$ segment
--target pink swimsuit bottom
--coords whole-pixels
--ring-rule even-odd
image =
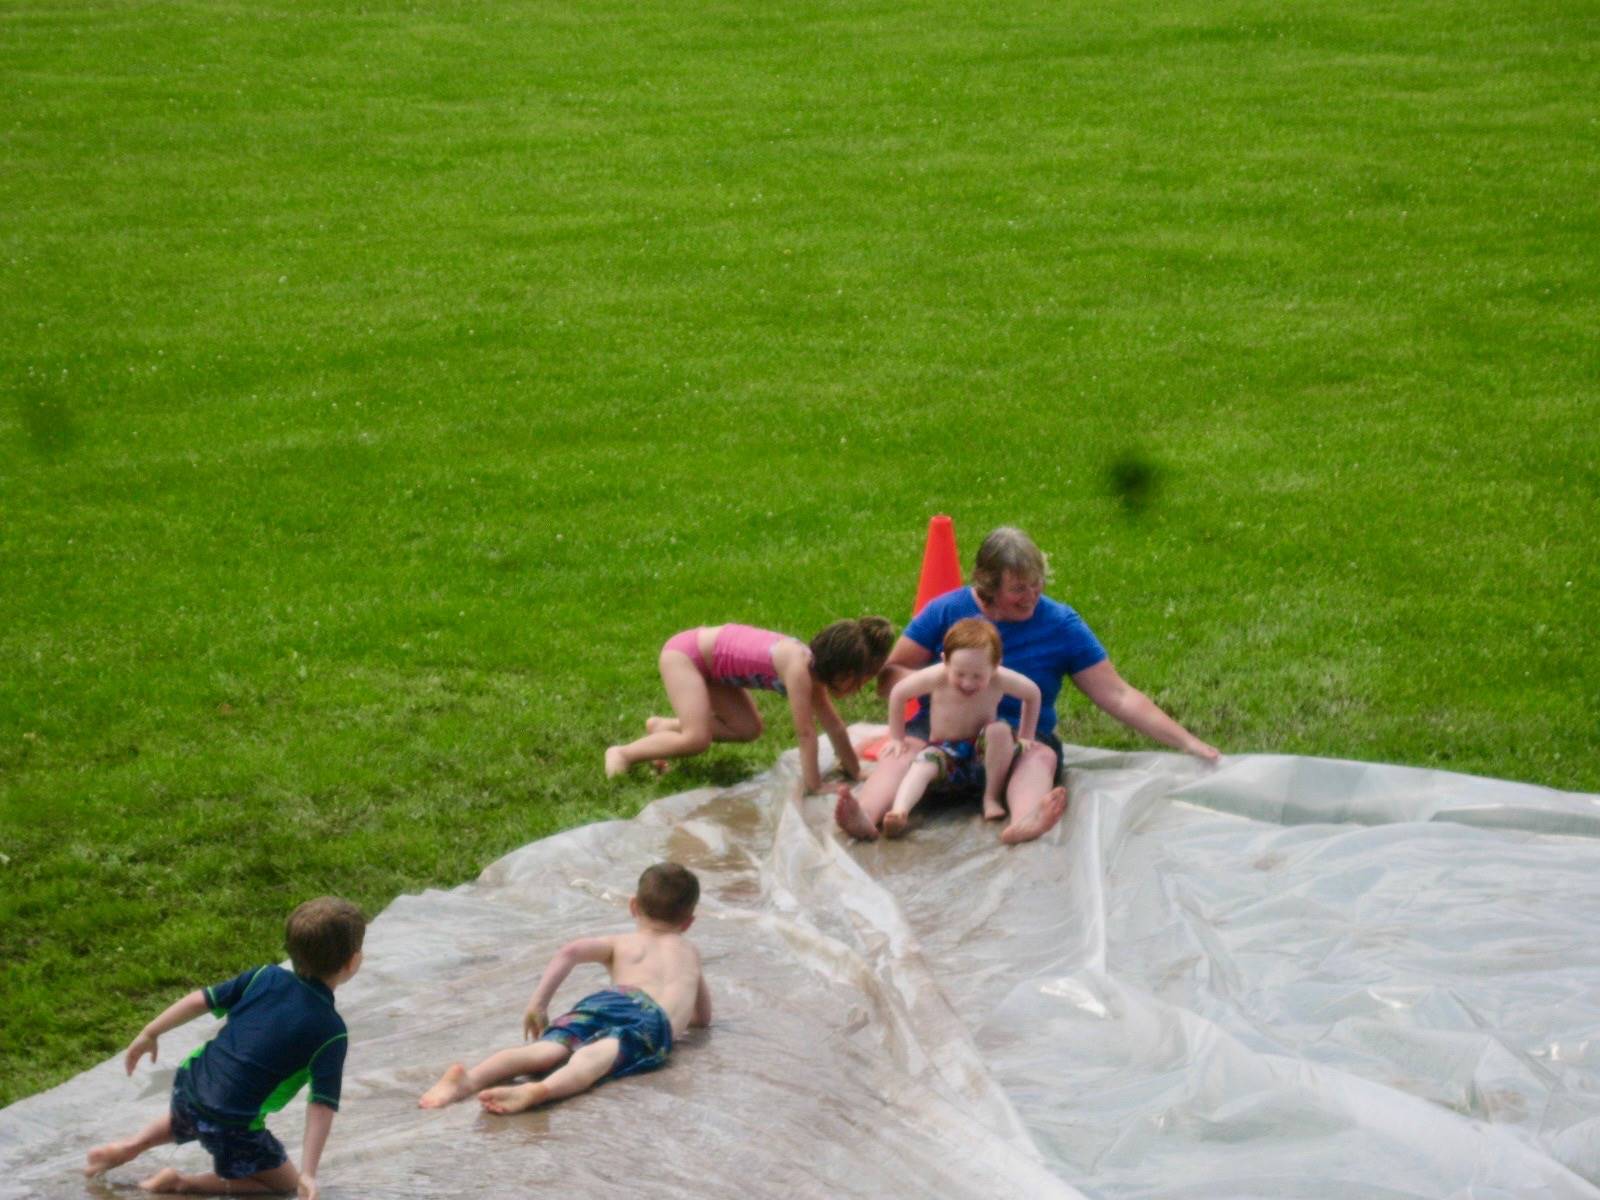
[[[739,624],[724,624],[713,643],[711,664],[707,664],[700,650],[700,628],[677,633],[665,643],[663,649],[677,651],[687,655],[708,683],[722,683],[740,687],[774,691],[782,695],[787,695],[786,685],[779,677],[772,661],[772,650],[780,642],[793,639],[786,635]]]

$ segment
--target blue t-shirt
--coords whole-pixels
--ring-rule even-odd
[[[310,1079],[310,1100],[337,1110],[348,1038],[345,1023],[335,1010],[332,991],[319,979],[301,977],[275,964],[251,969],[230,980],[204,990],[214,1015],[228,1017],[220,1034],[194,1052],[179,1071],[175,1084],[201,1113],[220,1124],[262,1129],[267,1115],[282,1109]]]
[[[1041,708],[1037,728],[1038,736],[1053,734],[1057,721],[1055,704],[1063,679],[1107,659],[1107,653],[1082,618],[1071,607],[1042,596],[1031,618],[1021,622],[995,622],[1003,647],[1002,665],[1031,679],[1041,691]],[[931,652],[937,660],[948,628],[960,619],[983,616],[970,587],[962,587],[932,600],[904,631],[904,636]],[[1021,704],[1016,698],[1004,697],[997,714],[1015,727],[1021,719]]]

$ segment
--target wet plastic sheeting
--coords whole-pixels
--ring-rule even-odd
[[[1173,755],[1073,752],[1073,800],[1066,822],[1039,844],[1006,850],[969,809],[931,811],[904,841],[856,847],[838,842],[823,797],[795,804],[792,762],[744,787],[664,799],[633,821],[589,826],[515,851],[466,887],[399,899],[372,926],[365,971],[337,995],[353,1034],[342,1109],[320,1174],[330,1198],[554,1194],[596,1197],[1358,1197],[1600,1197],[1600,798],[1405,768],[1277,757],[1239,757],[1212,771]],[[705,891],[693,936],[703,950],[716,1008],[715,1028],[686,1037],[666,1068],[527,1115],[490,1118],[471,1102],[431,1114],[414,1102],[445,1066],[517,1042],[524,1001],[549,955],[571,935],[626,926],[625,902],[640,868],[662,857],[697,870]],[[136,1129],[164,1106],[172,1064],[215,1027],[206,1018],[162,1040],[163,1069],[126,1079],[113,1062],[0,1113],[0,1192],[34,1196],[107,1195],[165,1164],[204,1169],[198,1147],[164,1148],[90,1186],[73,1177],[88,1144]],[[559,1007],[603,982],[596,968],[579,967],[556,1000]],[[294,1151],[304,1108],[298,1101],[272,1125]]]

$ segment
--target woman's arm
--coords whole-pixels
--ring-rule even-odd
[[[1110,661],[1106,659],[1069,677],[1073,684],[1101,709],[1120,722],[1154,740],[1210,762],[1215,762],[1222,756],[1215,748],[1197,738],[1169,716],[1144,694],[1122,678]]]
[[[906,636],[901,636],[897,641],[876,681],[879,696],[887,698],[901,678],[926,665],[934,658],[932,652]]]

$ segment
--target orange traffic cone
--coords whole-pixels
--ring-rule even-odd
[[[961,586],[963,582],[952,519],[942,514],[930,518],[913,614],[918,615],[930,601]],[[874,761],[887,740],[886,736],[872,740],[862,748],[862,756]],[[908,721],[915,713],[918,703],[914,700],[907,703],[905,714]]]
[[[918,615],[930,601],[961,586],[963,582],[952,521],[948,515],[935,515],[930,519],[913,615]]]

